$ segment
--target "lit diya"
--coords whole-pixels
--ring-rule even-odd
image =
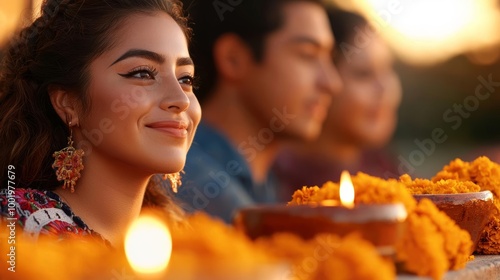
[[[402,203],[384,204],[354,204],[355,192],[349,173],[345,171],[341,175],[340,188],[340,203],[335,200],[323,200],[320,205],[298,205],[286,206],[276,205],[251,207],[242,209],[237,213],[235,220],[235,226],[243,230],[250,238],[255,239],[262,236],[269,236],[278,232],[291,232],[308,240],[319,233],[329,233],[344,236],[352,232],[359,232],[363,238],[374,244],[382,255],[392,255],[396,252],[394,247],[396,243],[404,233],[404,224],[407,214],[405,207]]]

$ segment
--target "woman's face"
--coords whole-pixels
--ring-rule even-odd
[[[374,35],[367,45],[357,48],[355,52],[351,52],[348,59],[341,53],[337,64],[340,76],[344,85],[342,93],[333,98],[325,130],[335,131],[335,137],[341,137],[345,141],[364,147],[379,147],[385,145],[391,138],[397,122],[397,112],[401,99],[401,88],[399,79],[393,68],[393,63],[390,51],[384,42]]]
[[[75,137],[76,143],[85,150],[87,161],[99,162],[106,166],[124,167],[147,174],[162,173],[172,173],[180,171],[185,163],[186,155],[201,117],[201,109],[192,89],[194,66],[189,56],[186,38],[178,24],[166,12],[151,15],[139,14],[131,15],[111,37],[112,47],[93,61],[89,66],[90,80],[88,91],[90,99],[90,111],[81,115]]]

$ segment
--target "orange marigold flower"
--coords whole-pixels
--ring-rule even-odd
[[[285,279],[294,279],[313,280],[317,279],[328,280],[371,279],[378,280],[395,279],[395,270],[394,265],[381,257],[372,244],[364,240],[358,234],[351,234],[342,238],[335,235],[327,234],[321,234],[310,240],[304,240],[295,235],[288,233],[279,233],[267,238],[261,238],[256,241],[258,246],[283,259],[289,260],[292,265],[291,270]]]
[[[408,175],[402,176],[400,180],[392,179],[386,180],[368,175],[360,172],[351,178],[355,189],[355,204],[363,203],[367,204],[404,203],[408,213],[407,224],[407,230],[402,241],[402,246],[398,246],[398,259],[404,262],[407,270],[416,274],[430,276],[436,279],[440,279],[448,269],[458,269],[464,267],[470,256],[472,248],[472,242],[468,233],[457,226],[454,221],[441,211],[429,200],[423,200],[418,205],[406,185],[410,184],[423,185],[432,183],[428,180],[412,181]],[[340,187],[338,183],[327,182],[320,189],[316,187],[306,188],[296,191],[293,197],[294,204],[311,204],[316,205],[325,200],[332,200],[339,201],[339,191]],[[452,180],[448,181],[444,180],[436,184],[450,187],[462,191],[467,188],[474,189],[478,187],[471,183],[464,183]]]
[[[412,180],[408,174],[405,174],[400,177],[400,181],[404,184],[412,194],[451,194],[458,193],[477,192],[482,189],[476,184],[470,181],[461,181],[454,179],[442,179],[434,181],[429,180],[425,179],[416,179]]]
[[[406,269],[419,275],[425,275],[433,277],[435,279],[440,279],[449,268],[454,270],[463,268],[469,259],[473,245],[468,232],[459,228],[446,214],[442,212],[428,199],[423,199],[418,204],[414,212],[408,216],[407,222],[408,228],[398,251],[398,257],[405,262]]]
[[[293,194],[292,199],[288,204],[289,205],[299,205],[308,204],[311,202],[310,199],[313,196],[319,191],[319,187],[315,186],[311,187],[308,187],[304,186]]]

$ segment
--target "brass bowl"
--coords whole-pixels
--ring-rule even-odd
[[[253,239],[264,236],[268,236],[280,232],[290,232],[298,235],[305,239],[309,239],[320,233],[329,233],[344,236],[352,232],[359,232],[363,238],[369,241],[376,246],[381,255],[390,256],[394,255],[396,242],[404,235],[404,224],[407,214],[404,204],[371,204],[369,205],[358,205],[352,209],[338,206],[309,206],[305,205],[295,206],[287,206],[275,205],[250,207],[239,210],[235,217],[234,223],[236,228],[240,229]]]
[[[469,233],[473,242],[473,252],[475,250],[480,238],[481,234],[485,227],[495,207],[493,199],[493,194],[489,191],[482,191],[480,192],[449,194],[419,194],[414,196],[417,201],[426,198],[432,201],[437,207],[437,208],[446,213],[449,217],[455,221],[459,227],[469,232]]]

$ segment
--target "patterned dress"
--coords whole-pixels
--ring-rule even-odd
[[[63,202],[59,196],[55,193],[50,191],[41,191],[39,190],[18,188],[14,190],[0,189],[0,217],[1,221],[8,224],[15,224],[23,230],[23,234],[37,240],[40,234],[55,237],[60,240],[71,238],[84,236],[89,237],[94,237],[103,241],[109,246],[109,242],[105,240],[102,236],[88,227],[79,217],[75,215],[67,204]]]

